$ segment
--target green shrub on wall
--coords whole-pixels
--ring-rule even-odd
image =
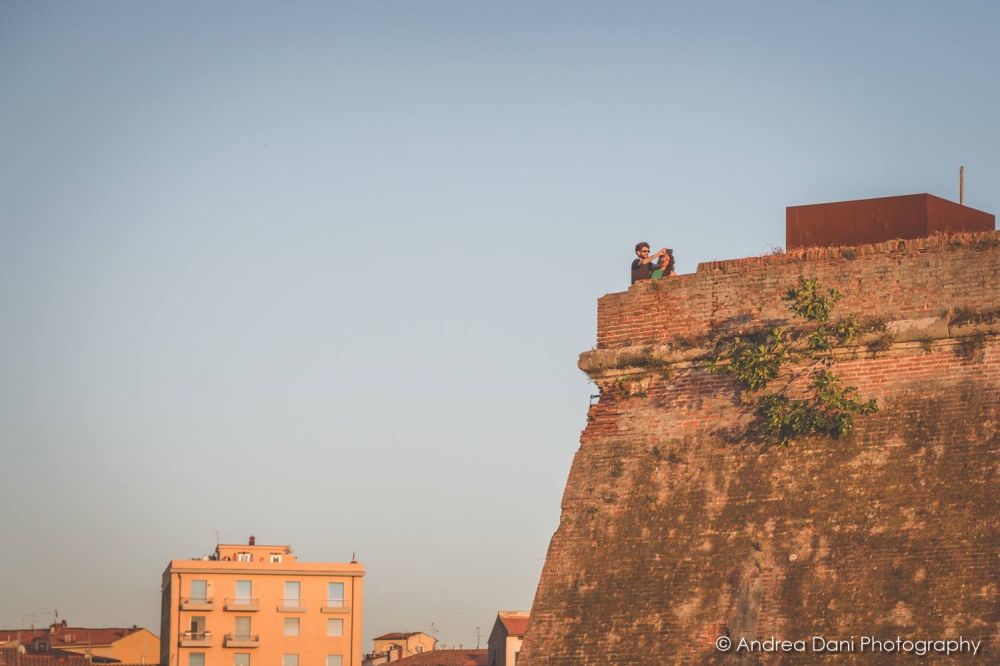
[[[835,290],[822,288],[816,279],[802,278],[797,286],[791,287],[783,298],[792,314],[806,323],[796,328],[777,326],[751,334],[727,337],[717,342],[710,358],[710,370],[731,376],[743,392],[754,416],[749,433],[767,444],[787,444],[794,439],[815,435],[826,435],[836,438],[851,431],[855,416],[876,413],[878,409],[875,399],[864,401],[857,396],[857,387],[843,386],[833,371],[834,361],[832,349],[855,342],[861,327],[853,315],[833,321],[830,314],[842,296]],[[802,384],[805,379],[806,389],[802,397],[790,397],[789,392],[793,386]]]

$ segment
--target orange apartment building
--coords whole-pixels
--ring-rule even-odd
[[[172,560],[163,574],[160,651],[161,666],[361,666],[363,566],[357,563],[307,563],[298,561],[289,546],[256,545],[252,536],[247,545],[218,545],[214,554],[201,559]]]

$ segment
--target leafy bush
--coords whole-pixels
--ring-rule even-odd
[[[875,400],[862,401],[857,395],[856,387],[840,386],[840,380],[832,371],[834,364],[832,349],[855,341],[863,328],[853,316],[831,321],[831,314],[841,295],[835,289],[823,289],[816,279],[801,279],[799,285],[790,288],[783,298],[791,312],[809,324],[794,330],[779,325],[754,334],[734,336],[718,341],[709,362],[710,371],[730,375],[747,395],[754,419],[751,430],[759,435],[765,444],[787,444],[794,439],[815,435],[826,435],[836,438],[851,431],[855,416],[876,413],[878,408]],[[791,398],[788,392],[794,381],[803,376],[809,379],[805,398]],[[778,378],[787,379],[779,390],[767,390]]]

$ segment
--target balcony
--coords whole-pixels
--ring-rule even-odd
[[[321,613],[347,614],[350,613],[350,607],[344,599],[324,599],[321,603]]]
[[[259,598],[226,598],[224,609],[227,611],[252,612],[259,611],[260,607]]]
[[[205,631],[187,631],[182,633],[179,642],[181,647],[212,647],[212,633]]]
[[[224,646],[234,648],[255,648],[260,646],[260,639],[259,635],[253,634],[240,634],[226,634],[224,638]]]
[[[214,609],[214,599],[203,597],[182,597],[180,601],[180,609],[190,611],[210,611]]]
[[[286,598],[284,599],[280,599],[277,608],[277,612],[305,612],[305,606],[300,598]]]

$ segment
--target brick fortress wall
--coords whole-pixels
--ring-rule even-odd
[[[1000,497],[997,486],[1000,439],[1000,232],[987,232],[840,248],[801,250],[788,254],[702,264],[695,273],[660,282],[645,282],[598,300],[598,347],[581,355],[580,365],[601,388],[601,400],[591,407],[563,496],[561,521],[549,547],[519,664],[609,665],[731,662],[713,648],[717,636],[848,639],[853,636],[982,639],[986,663],[1000,660]],[[886,329],[853,348],[837,350],[836,373],[866,398],[877,397],[881,412],[857,418],[854,432],[842,439],[814,438],[766,449],[753,442],[731,440],[732,427],[746,416],[727,377],[711,374],[700,359],[714,337],[790,318],[781,297],[800,277],[815,277],[844,294],[834,315],[854,314],[883,321]],[[896,657],[855,655],[847,661],[891,664]],[[796,658],[771,656],[768,663]]]

